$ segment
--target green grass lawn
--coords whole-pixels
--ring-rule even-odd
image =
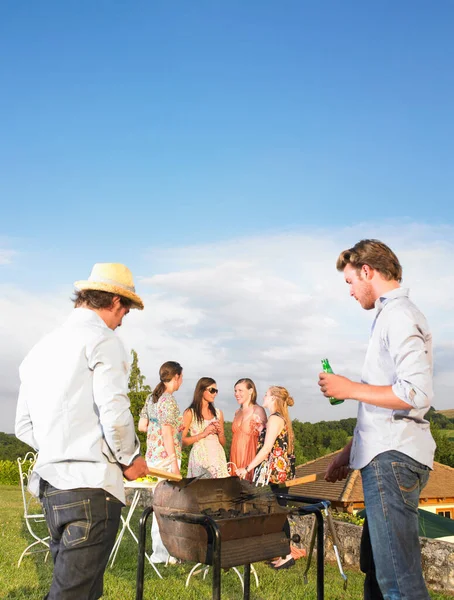
[[[0,530],[0,598],[6,600],[42,600],[49,588],[52,575],[51,559],[44,563],[44,553],[25,557],[19,569],[16,564],[23,549],[32,541],[21,518],[21,501],[19,488],[11,486],[0,486],[0,496],[2,511]],[[311,567],[309,585],[304,585],[302,579],[305,563],[303,558],[291,569],[281,572],[275,572],[262,563],[255,564],[261,587],[256,588],[253,576],[251,583],[251,600],[294,600],[299,599],[316,600],[316,576],[315,565]],[[211,596],[211,578],[209,574],[204,582],[200,574],[192,578],[189,587],[185,589],[185,581],[192,565],[187,563],[180,565],[160,568],[163,578],[159,580],[150,565],[146,562],[145,573],[145,588],[144,599],[149,600],[175,600],[179,598],[190,600],[209,600]],[[137,558],[137,545],[128,533],[126,533],[113,568],[106,569],[104,600],[133,600],[135,596],[135,582]],[[330,600],[361,600],[363,576],[359,571],[347,570],[349,582],[347,591],[343,591],[343,582],[335,565],[327,565],[325,575],[325,599]],[[231,569],[222,575],[222,599],[240,600],[242,596],[240,581]],[[433,592],[430,597],[436,600],[452,600],[453,596]],[[139,509],[133,526],[137,527]]]

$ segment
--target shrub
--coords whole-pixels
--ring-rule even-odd
[[[351,514],[346,512],[333,511],[332,515],[335,520],[337,520],[361,526],[364,524],[365,519],[355,514]]]
[[[5,460],[0,460],[0,484],[7,485],[16,485],[20,483],[19,471],[17,462],[13,461]]]

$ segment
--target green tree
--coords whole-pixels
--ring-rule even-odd
[[[0,461],[16,461],[19,456],[24,456],[29,451],[33,450],[32,448],[23,442],[16,438],[13,434],[9,434],[0,432]]]
[[[136,351],[132,348],[131,352],[133,359],[132,361],[130,375],[128,385],[129,392],[145,392],[150,393],[151,389],[149,385],[145,385],[144,382],[146,378],[141,372],[138,362],[138,355]]]
[[[142,454],[145,455],[146,449],[146,433],[138,431],[138,422],[140,417],[140,413],[151,390],[149,385],[144,384],[146,377],[141,372],[139,365],[138,354],[133,348],[131,352],[133,358],[131,368],[128,386],[129,391],[128,396],[130,400],[131,409],[137,434],[140,441]]]
[[[437,424],[431,423],[431,432],[433,437],[436,444],[435,459],[436,461],[454,468],[454,442],[451,441],[440,428]]]

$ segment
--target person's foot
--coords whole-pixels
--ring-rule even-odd
[[[167,562],[168,565],[174,565],[179,564],[180,561],[177,558],[170,556]]]
[[[273,566],[274,570],[288,569],[289,568],[295,565],[295,561],[290,555],[290,558],[287,558],[281,561],[280,564]]]

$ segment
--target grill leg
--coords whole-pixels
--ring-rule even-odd
[[[317,510],[315,514],[317,521],[317,600],[324,600],[324,526],[323,517],[321,511]]]
[[[213,527],[211,522],[209,522],[210,528],[212,532],[213,540],[212,539],[213,547],[213,563],[212,596],[212,600],[221,600],[221,541],[219,529],[218,527]]]
[[[243,600],[250,600],[250,590],[251,568],[251,564],[249,563],[244,565],[244,579],[243,583],[244,587],[244,593]]]
[[[146,526],[148,518],[153,511],[152,506],[148,506],[143,512],[140,518],[139,522],[138,545],[138,559],[136,583],[136,600],[143,600],[144,574],[146,539]]]

